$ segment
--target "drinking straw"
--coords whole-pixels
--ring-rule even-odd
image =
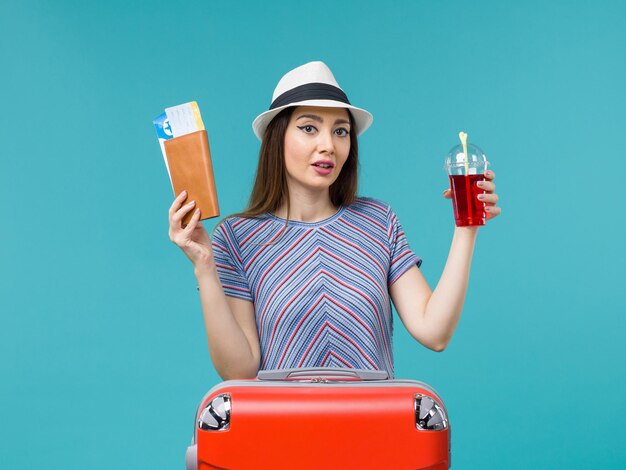
[[[462,131],[460,132],[459,133],[459,137],[461,141],[464,153],[465,175],[469,175],[469,163],[468,159],[467,142],[467,133],[466,133]]]
[[[474,216],[474,204],[472,204],[471,193],[471,189],[469,179],[469,163],[467,147],[467,133],[462,131],[459,133],[459,137],[463,146],[465,170],[465,187],[467,206],[467,215],[470,220],[473,220]]]

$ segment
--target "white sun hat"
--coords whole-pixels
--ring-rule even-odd
[[[340,88],[331,71],[323,62],[313,61],[298,67],[286,73],[280,80],[275,88],[269,110],[257,116],[252,125],[255,135],[261,140],[270,121],[283,109],[294,106],[317,106],[324,107],[345,108],[349,110],[353,117],[357,135],[362,133],[373,123],[373,116],[368,111],[351,105],[344,91]]]

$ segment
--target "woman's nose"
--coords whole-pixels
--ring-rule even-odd
[[[334,153],[334,146],[333,137],[331,132],[321,132],[317,135],[319,136],[318,145],[320,152]]]

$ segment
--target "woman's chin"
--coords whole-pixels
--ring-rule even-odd
[[[324,190],[324,189],[328,190],[332,184],[336,181],[336,177],[328,177],[320,178],[312,180],[309,185],[310,187],[320,190]]]
[[[299,187],[305,190],[310,191],[327,191],[330,187],[337,179],[335,175],[331,174],[327,176],[323,176],[313,175],[304,179],[296,179],[288,178],[288,185],[294,187]]]

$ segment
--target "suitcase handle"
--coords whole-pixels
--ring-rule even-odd
[[[388,379],[388,374],[386,371],[376,370],[332,368],[314,367],[309,368],[295,368],[287,369],[265,370],[258,371],[257,379],[262,380],[283,380],[303,378],[319,378],[326,377],[347,378],[365,380],[383,380]]]

